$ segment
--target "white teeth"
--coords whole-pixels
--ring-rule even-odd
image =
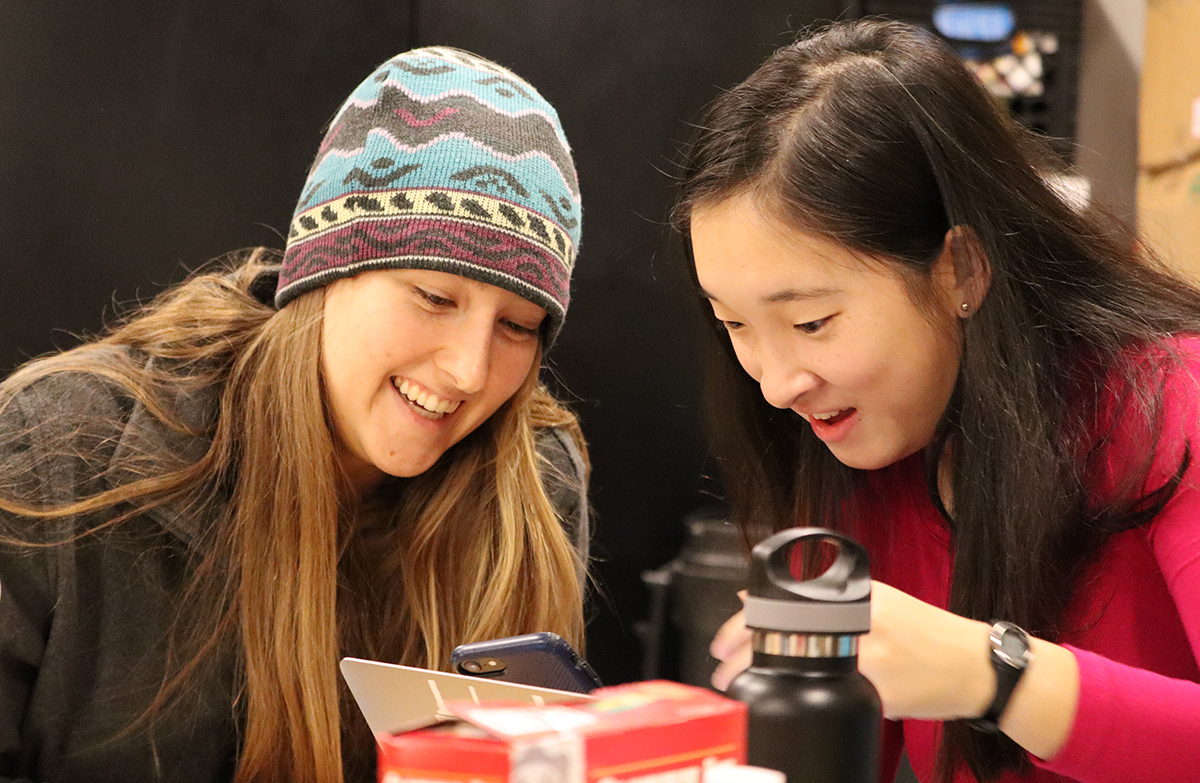
[[[452,401],[443,399],[405,379],[392,382],[401,394],[407,398],[410,402],[436,417],[453,412],[459,407],[462,401]]]
[[[843,411],[839,410],[832,412],[828,413],[816,414],[812,414],[813,418],[824,421],[831,419]]]

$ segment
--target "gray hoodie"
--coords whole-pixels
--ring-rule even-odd
[[[123,736],[118,733],[140,715],[163,683],[167,634],[180,609],[177,599],[189,576],[198,531],[216,515],[212,507],[161,506],[107,530],[65,544],[61,542],[104,521],[102,516],[35,522],[0,511],[0,533],[47,546],[19,548],[0,544],[0,781],[85,781],[89,783],[159,781],[229,781],[235,768],[240,722],[233,703],[234,661],[217,659],[182,707],[169,710],[154,725]],[[19,395],[0,420],[0,482],[24,499],[58,504],[93,494],[139,473],[139,458],[167,465],[191,463],[206,451],[207,440],[167,429],[142,406],[99,377],[75,374],[44,378]],[[547,460],[543,475],[551,498],[585,562],[588,550],[589,532],[583,459],[569,436],[557,430],[543,430],[537,445]],[[216,414],[216,394],[177,398],[181,418],[198,425]],[[373,759],[359,759],[352,777],[373,780]]]

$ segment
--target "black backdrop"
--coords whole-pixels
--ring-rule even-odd
[[[683,517],[704,501],[704,448],[697,419],[698,373],[686,327],[687,293],[673,279],[667,257],[676,251],[665,226],[673,161],[688,124],[718,91],[744,78],[771,51],[813,20],[853,14],[859,4],[827,1],[623,0],[410,0],[406,2],[251,0],[240,2],[102,0],[53,4],[3,0],[0,14],[0,373],[30,356],[73,344],[73,334],[95,332],[118,303],[149,296],[223,251],[259,244],[282,247],[285,227],[325,125],[347,93],[381,61],[414,45],[444,44],[466,48],[505,64],[535,84],[558,109],[576,154],[584,200],[583,240],[566,328],[550,357],[555,377],[581,415],[594,462],[595,547],[600,591],[589,626],[589,656],[604,679],[614,683],[639,677],[641,650],[632,625],[646,614],[647,599],[639,574],[673,557],[683,540]]]

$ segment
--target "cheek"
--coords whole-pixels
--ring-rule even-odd
[[[521,344],[502,348],[495,351],[492,361],[493,375],[491,383],[495,407],[499,407],[516,393],[530,372],[537,349],[532,345]]]
[[[321,377],[332,411],[337,419],[341,408],[344,394],[345,380],[351,373],[346,366],[347,353],[342,342],[342,333],[339,327],[326,319],[323,335],[321,363]]]
[[[957,327],[957,319],[951,324],[935,324],[923,319],[913,324],[908,341],[917,348],[913,352],[914,359],[920,358],[921,370],[931,383],[935,382],[944,383],[946,378],[956,377],[960,358],[960,344],[961,334]]]
[[[908,361],[900,365],[904,369],[898,372],[897,382],[909,398],[909,406],[924,417],[936,419],[940,418],[952,392],[958,375],[959,349],[956,341],[950,336],[931,329],[920,335],[921,343],[909,343]]]
[[[327,389],[334,400],[344,399],[348,392],[353,388],[355,379],[360,379],[363,375],[362,361],[363,357],[362,347],[354,345],[347,340],[345,333],[333,333],[326,342],[322,359],[322,368]]]
[[[890,347],[864,338],[861,333],[849,333],[828,347],[813,351],[805,368],[826,383],[841,390],[857,393],[879,387],[894,375],[896,355]]]
[[[840,344],[838,353],[830,357],[831,363],[847,384],[863,385],[883,382],[895,391],[916,392],[932,384],[940,385],[946,349],[946,338],[922,314],[916,311],[905,301],[901,307],[880,307],[875,316],[857,323]]]
[[[940,350],[935,356],[931,376],[937,379],[933,393],[936,397],[936,402],[939,406],[938,415],[940,417],[953,392],[958,379],[961,362],[961,347],[956,341],[944,340],[939,344]]]
[[[330,422],[335,443],[344,444],[355,440],[351,435],[354,429],[353,422],[357,419],[353,414],[354,406],[343,381],[347,374],[326,356],[321,362],[321,378],[324,389],[324,407]]]
[[[389,346],[375,336],[379,331],[356,326],[351,322],[343,321],[327,332],[321,360],[322,375],[330,411],[340,427],[344,428],[357,417],[362,416],[384,388],[390,367]]]
[[[738,362],[748,375],[756,381],[760,380],[761,374],[761,366],[756,352],[749,346],[745,340],[739,340],[731,337],[730,339],[734,354]]]

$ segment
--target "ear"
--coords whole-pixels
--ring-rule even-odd
[[[973,229],[967,226],[955,226],[945,233],[942,250],[931,271],[936,286],[940,289],[948,304],[958,317],[966,318],[978,310],[987,295],[991,280],[990,266],[986,254]]]

